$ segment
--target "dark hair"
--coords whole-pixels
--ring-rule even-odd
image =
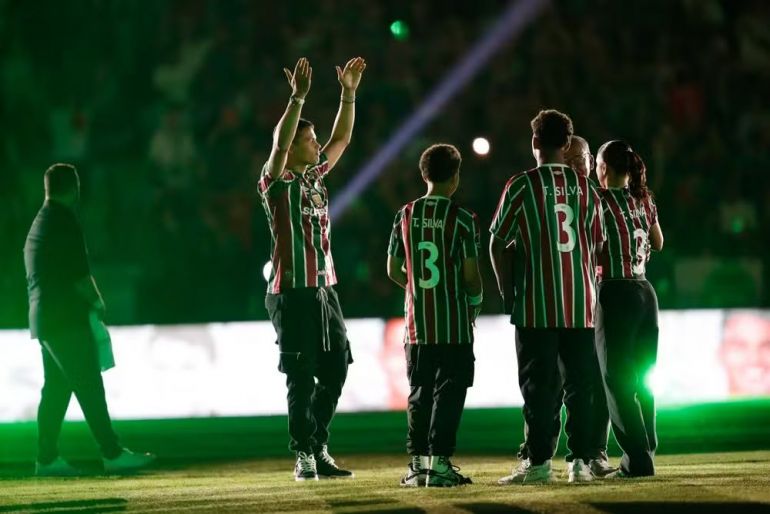
[[[296,137],[300,134],[300,132],[306,128],[313,128],[314,124],[310,121],[306,119],[302,118],[301,117],[298,121],[297,128],[295,134],[295,139],[296,141]],[[292,141],[293,145],[294,141]]]
[[[614,140],[606,143],[597,151],[597,159],[600,155],[605,163],[616,173],[629,176],[629,187],[631,195],[635,198],[642,200],[652,195],[647,186],[646,167],[642,159],[631,147],[627,142],[620,140]]]
[[[553,109],[542,110],[531,120],[531,126],[533,134],[540,142],[542,148],[553,150],[561,148],[571,141],[574,130],[572,121],[568,115]]]
[[[426,179],[432,182],[445,182],[452,178],[459,170],[462,160],[459,150],[455,146],[448,144],[434,144],[427,148],[420,157],[419,166],[422,176]]]
[[[79,181],[78,175],[76,169],[73,165],[61,163],[52,164],[45,172],[44,179],[45,190],[49,196],[56,196],[65,195],[77,190]]]

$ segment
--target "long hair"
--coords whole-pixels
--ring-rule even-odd
[[[597,151],[597,159],[600,155],[605,163],[612,168],[614,172],[629,177],[629,189],[632,196],[640,201],[652,196],[652,192],[647,188],[646,166],[639,154],[635,152],[627,142],[620,140],[614,140],[606,143]]]

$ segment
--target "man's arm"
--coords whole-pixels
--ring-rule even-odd
[[[507,277],[507,270],[511,269],[510,262],[507,262],[505,255],[506,244],[503,240],[493,235],[490,239],[489,253],[492,266],[496,280],[499,292],[504,299],[505,299]]]
[[[306,58],[302,58],[297,61],[293,74],[287,68],[283,70],[292,89],[292,95],[284,113],[275,129],[273,139],[273,146],[266,167],[267,172],[272,179],[279,177],[285,167],[289,148],[294,139],[305,98],[310,89],[312,70]]]
[[[357,57],[347,62],[344,68],[336,67],[338,79],[342,89],[339,108],[335,120],[331,136],[329,140],[322,149],[328,159],[328,170],[332,169],[336,164],[351,140],[355,117],[355,97],[357,88],[366,65],[363,58]]]
[[[475,326],[475,319],[480,315],[483,298],[483,287],[479,270],[477,257],[469,257],[463,259],[462,268],[463,286],[468,298],[468,303],[473,309],[473,320]]]
[[[404,259],[393,255],[388,255],[387,268],[388,277],[399,285],[401,288],[406,289],[407,283],[407,276],[404,270]]]
[[[98,288],[92,275],[88,275],[79,280],[75,284],[75,290],[91,307],[91,309],[103,314],[105,311],[105,306],[103,298]]]
[[[514,245],[505,249],[503,253],[503,267],[502,271],[503,277],[503,286],[502,293],[505,313],[510,315],[513,311],[516,291],[515,290],[514,283],[516,260],[515,253],[516,249]]]
[[[478,257],[471,257],[463,259],[462,267],[463,287],[466,293],[470,297],[476,297],[482,294],[483,290],[482,282],[478,264]]]
[[[649,239],[652,249],[656,251],[661,251],[663,247],[664,239],[660,225],[657,221],[649,230]]]

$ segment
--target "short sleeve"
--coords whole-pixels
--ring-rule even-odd
[[[480,225],[478,217],[475,213],[471,213],[470,220],[470,227],[463,231],[462,250],[462,258],[475,258],[479,256],[481,252],[481,236]]]
[[[268,190],[272,184],[275,180],[270,175],[267,171],[268,164],[266,161],[261,170],[260,176],[258,182],[258,191],[260,195],[264,195]]]
[[[648,200],[650,216],[649,221],[649,226],[651,227],[658,223],[658,214],[657,207],[653,199],[649,196]]]
[[[502,240],[508,245],[512,243],[515,237],[516,218],[518,214],[522,201],[523,194],[524,179],[520,178],[514,178],[508,182],[498,203],[490,228],[492,235]]]
[[[596,189],[592,185],[591,189],[594,199],[594,212],[592,228],[592,236],[595,245],[603,244],[606,241],[607,237],[604,208],[604,203],[601,196]]]
[[[395,257],[405,258],[405,247],[401,231],[401,227],[403,216],[403,208],[396,214],[390,236],[388,248],[388,254]]]

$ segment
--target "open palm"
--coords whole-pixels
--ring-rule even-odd
[[[338,79],[343,88],[351,90],[355,90],[359,84],[364,70],[366,66],[364,59],[359,56],[348,61],[342,70],[338,65],[336,68]]]

